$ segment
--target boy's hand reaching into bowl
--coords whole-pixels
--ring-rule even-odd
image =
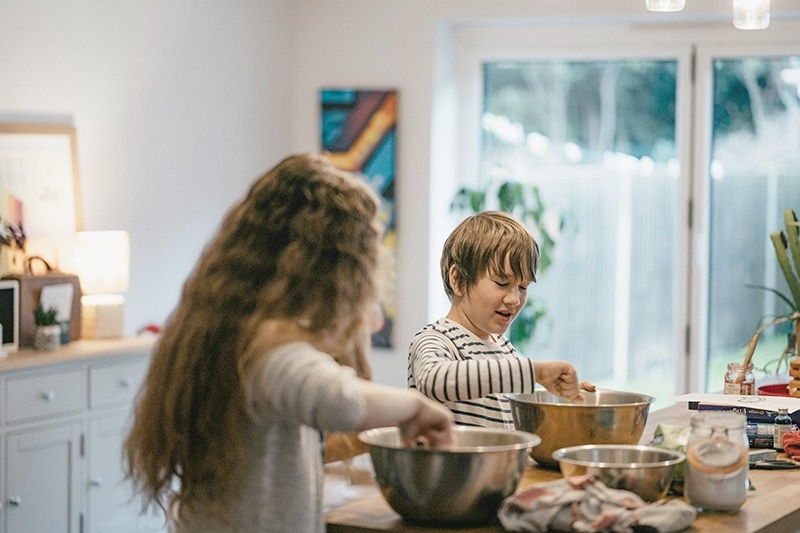
[[[565,361],[545,361],[534,363],[535,371],[536,381],[551,393],[568,399],[583,400],[585,399],[581,392],[583,390],[590,392],[594,392],[597,388],[594,384],[587,380],[581,381],[578,380],[577,372],[573,365]]]

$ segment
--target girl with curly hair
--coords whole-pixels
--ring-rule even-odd
[[[133,424],[124,448],[127,473],[147,506],[163,508],[175,532],[269,531],[322,532],[325,528],[322,507],[322,465],[323,431],[352,431],[397,424],[406,445],[422,439],[434,447],[451,443],[449,410],[418,393],[367,381],[370,312],[376,301],[375,272],[379,251],[376,196],[359,177],[337,169],[322,156],[298,155],[283,160],[254,183],[245,198],[232,208],[183,287],[181,297],[156,346],[149,372],[137,399]]]

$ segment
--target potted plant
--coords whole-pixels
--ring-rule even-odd
[[[784,213],[785,231],[778,230],[771,233],[770,238],[775,250],[777,260],[789,288],[789,294],[785,294],[774,288],[757,285],[750,285],[752,287],[772,292],[787,304],[787,311],[758,328],[751,339],[745,358],[745,366],[749,364],[756,347],[760,334],[767,329],[782,323],[792,322],[794,347],[788,347],[779,358],[766,364],[762,370],[767,371],[768,366],[774,363],[777,374],[784,365],[788,370],[790,358],[800,356],[800,224],[793,209],[785,209]],[[800,389],[788,387],[791,395],[800,397]]]
[[[34,320],[36,327],[34,342],[35,349],[43,351],[52,351],[56,350],[60,347],[61,327],[57,319],[58,311],[57,307],[49,307],[45,309],[40,303],[34,310]]]

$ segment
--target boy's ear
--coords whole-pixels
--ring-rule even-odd
[[[454,294],[459,297],[463,297],[464,296],[460,280],[459,279],[456,265],[451,265],[448,273],[450,286],[453,290]]]

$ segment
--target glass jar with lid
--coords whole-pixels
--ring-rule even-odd
[[[694,414],[691,421],[691,431],[687,448],[687,465],[684,492],[690,504],[702,511],[736,512],[746,499],[748,487],[748,464],[749,448],[746,430],[746,418],[744,414],[729,412],[713,412],[709,411]]]
[[[752,395],[756,394],[754,368],[753,364],[744,365],[740,363],[732,362],[727,364],[727,370],[724,381],[724,394],[741,395]]]

